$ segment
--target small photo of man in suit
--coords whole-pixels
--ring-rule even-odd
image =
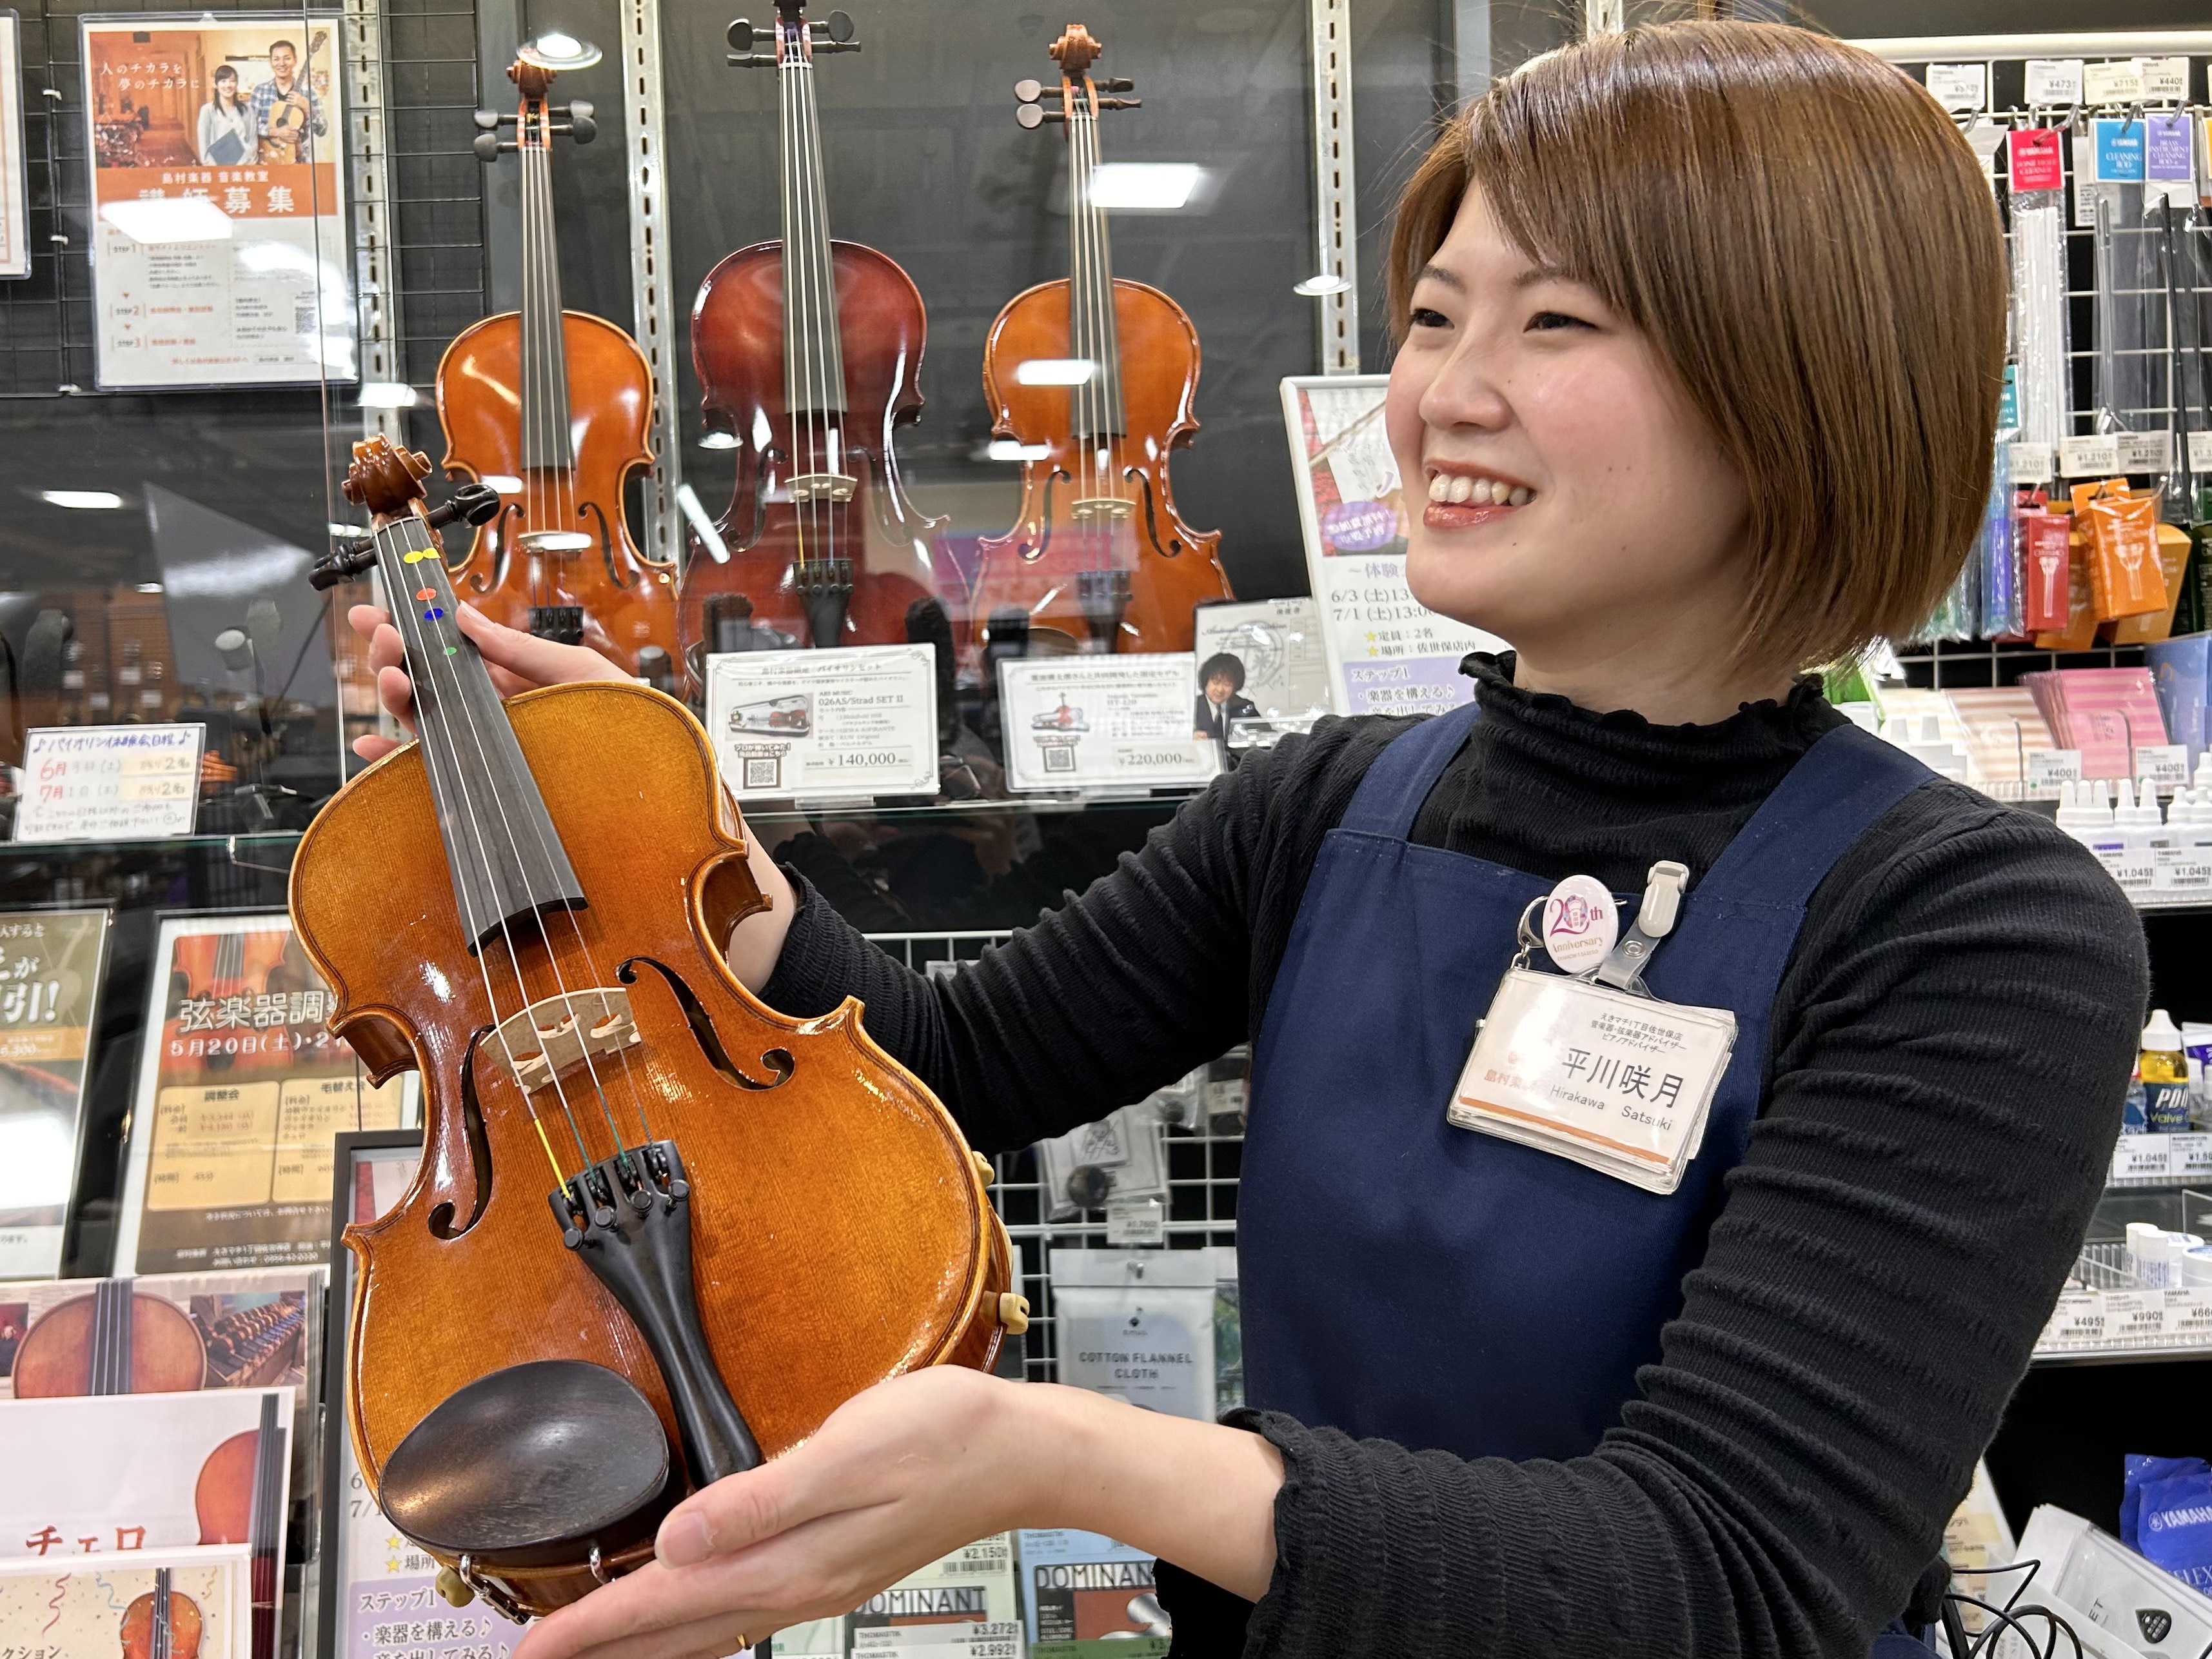
[[[1200,690],[1195,701],[1194,737],[1212,739],[1225,747],[1231,720],[1255,717],[1259,712],[1255,703],[1240,695],[1247,673],[1240,657],[1224,651],[1211,656],[1200,666],[1198,676]]]

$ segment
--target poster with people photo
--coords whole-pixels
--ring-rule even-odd
[[[373,1087],[350,1048],[327,1029],[334,1000],[297,943],[284,912],[162,918],[150,975],[145,1042],[141,1051],[115,1259],[117,1273],[175,1272],[323,1262],[328,1246],[334,1136],[341,1131],[399,1128],[412,1118],[412,1074]]]
[[[81,21],[86,118],[96,209],[93,243],[98,380],[102,388],[139,389],[350,381],[357,374],[344,193],[343,113],[337,72],[340,13],[292,12],[88,16]]]

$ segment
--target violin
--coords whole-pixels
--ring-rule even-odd
[[[522,167],[522,308],[480,320],[453,339],[436,370],[436,403],[449,447],[441,463],[450,477],[480,481],[498,491],[501,509],[479,528],[459,578],[464,596],[495,620],[565,643],[587,643],[633,673],[659,679],[672,672],[677,646],[672,566],[644,556],[631,540],[623,507],[626,481],[651,465],[652,374],[631,336],[609,321],[562,307],[551,181],[551,139],[560,133],[586,143],[597,131],[590,104],[550,105],[554,70],[534,60],[526,47],[507,71],[521,94],[515,116],[479,112],[475,154],[488,163],[513,150]],[[499,128],[512,124],[514,138],[503,141]]]
[[[280,1507],[286,1444],[277,1420],[278,1395],[269,1392],[262,1395],[258,1428],[226,1438],[205,1460],[195,1486],[195,1506],[202,1546],[248,1544],[252,1638],[250,1651],[254,1659],[269,1659],[273,1653],[277,1594],[277,1547],[283,1528]]]
[[[99,1280],[91,1294],[70,1298],[50,1308],[32,1323],[16,1352],[12,1374],[13,1395],[19,1399],[192,1391],[204,1387],[208,1362],[204,1339],[189,1315],[164,1297],[134,1291],[129,1278]]]
[[[811,22],[802,0],[777,0],[775,22],[763,33],[742,18],[731,24],[732,65],[776,68],[781,113],[781,238],[732,252],[708,272],[692,307],[692,349],[708,429],[735,446],[736,483],[713,540],[695,535],[681,592],[683,633],[695,678],[701,653],[781,645],[905,643],[908,606],[935,593],[931,535],[944,520],[924,518],[906,495],[892,441],[896,429],[918,421],[924,403],[916,381],[926,344],[926,314],[916,286],[899,265],[874,248],[830,239],[814,80],[815,56],[860,49],[846,13]],[[773,52],[755,52],[764,33],[772,33]]]
[[[154,1589],[134,1599],[125,1609],[118,1628],[123,1659],[198,1659],[204,1622],[202,1610],[192,1598],[173,1589],[172,1568],[155,1569]]]
[[[422,1164],[395,1207],[343,1235],[357,1263],[345,1401],[359,1467],[393,1527],[447,1565],[441,1589],[459,1602],[478,1593],[511,1618],[540,1615],[650,1559],[657,1520],[683,1495],[795,1443],[860,1390],[919,1365],[992,1364],[1003,1332],[1026,1325],[1026,1304],[1010,1291],[1009,1245],[985,1193],[988,1173],[933,1096],[869,1039],[857,1000],[811,1020],[775,1013],[738,983],[720,949],[738,921],[765,908],[706,734],[683,704],[649,687],[611,681],[545,687],[501,702],[457,614],[434,531],[440,521],[496,510],[479,489],[426,513],[419,482],[428,464],[376,438],[356,446],[347,496],[376,514],[371,550],[389,592],[419,596],[398,608],[419,737],[356,776],[303,835],[289,893],[296,934],[337,997],[333,1025],[377,1079],[419,1068],[428,1122]],[[321,586],[359,574],[340,554],[313,573]]]
[[[1088,71],[1104,47],[1076,22],[1049,49],[1062,72],[1056,94],[1030,79],[1017,83],[1018,119],[1031,130],[1052,120],[1066,127],[1071,276],[1032,287],[1006,305],[986,337],[982,381],[996,435],[1024,446],[1020,517],[1006,535],[981,538],[972,610],[978,649],[988,643],[988,618],[1010,606],[1027,613],[1032,641],[1041,630],[1058,633],[1062,651],[1182,652],[1194,647],[1195,605],[1233,597],[1218,556],[1219,533],[1194,532],[1177,511],[1169,477],[1170,452],[1189,444],[1199,426],[1191,411],[1201,362],[1197,331],[1183,308],[1156,288],[1112,275],[1107,215],[1095,199],[1100,112],[1139,106],[1128,79],[1094,80]]]

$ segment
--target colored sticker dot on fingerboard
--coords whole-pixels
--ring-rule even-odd
[[[410,563],[417,562],[429,558],[434,556],[429,550],[416,550],[403,555],[404,562]]]
[[[418,600],[428,602],[434,600],[437,596],[434,589],[428,586],[417,591],[416,596]]]
[[[446,614],[442,608],[433,605],[424,611],[423,615],[426,621],[441,621]]]

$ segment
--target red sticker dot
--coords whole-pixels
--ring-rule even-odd
[[[434,600],[437,596],[434,589],[427,586],[416,592],[415,596],[418,600],[427,602]]]

